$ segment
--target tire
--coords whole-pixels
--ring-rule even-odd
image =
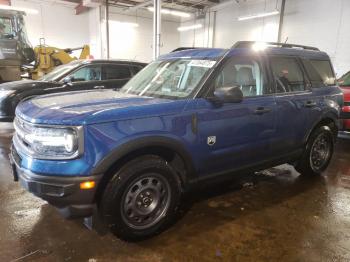
[[[333,154],[334,146],[334,134],[329,126],[321,126],[314,130],[310,136],[307,143],[306,148],[301,158],[298,162],[295,168],[301,175],[320,175],[328,166]]]
[[[160,233],[175,221],[176,216],[180,200],[181,192],[180,182],[173,168],[163,159],[157,156],[151,155],[146,155],[132,160],[124,165],[112,178],[107,185],[100,201],[99,210],[105,222],[109,227],[112,233],[119,238],[126,241],[138,241],[146,239]]]

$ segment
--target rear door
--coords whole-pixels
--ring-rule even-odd
[[[301,148],[305,135],[310,128],[309,115],[310,108],[313,108],[315,102],[313,98],[312,91],[308,82],[299,58],[291,56],[270,56],[270,64],[274,79],[276,92],[275,96],[277,105],[277,131],[280,142],[277,144],[276,149],[282,154],[287,153],[291,153],[295,150]]]
[[[102,67],[102,79],[101,84],[104,88],[113,89],[119,89],[123,86],[131,79],[132,75],[131,69],[129,65],[130,64],[104,64]]]
[[[320,111],[323,111],[322,108],[324,105],[324,97],[333,92],[332,88],[326,88],[328,87],[336,85],[336,79],[334,74],[333,69],[329,60],[311,59],[307,58],[303,58],[302,61],[309,80],[311,85],[312,93],[312,97],[309,99],[314,103],[309,106],[308,118],[311,125],[315,125],[319,120],[320,116],[321,116]]]

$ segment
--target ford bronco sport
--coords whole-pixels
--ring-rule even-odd
[[[316,175],[325,170],[331,159],[338,126],[338,118],[343,101],[340,89],[336,86],[333,69],[328,55],[312,47],[275,43],[239,42],[230,49],[196,49],[173,52],[161,57],[142,70],[119,91],[107,90],[68,93],[38,97],[20,104],[17,108],[12,151],[10,155],[14,175],[28,191],[46,200],[67,216],[90,216],[95,207],[112,232],[121,239],[132,241],[141,240],[161,232],[174,220],[182,195],[195,183],[259,170],[285,163],[291,163],[303,175]]]

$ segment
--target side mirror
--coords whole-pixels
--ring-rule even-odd
[[[243,99],[243,94],[241,90],[238,86],[234,86],[232,87],[223,87],[215,90],[214,92],[214,96],[224,103],[240,103]]]
[[[64,84],[68,84],[68,85],[72,84],[73,81],[74,83],[74,77],[72,76],[68,76],[64,78],[63,81]]]

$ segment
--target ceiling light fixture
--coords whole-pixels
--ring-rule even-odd
[[[271,16],[278,15],[279,13],[279,11],[277,10],[275,11],[263,13],[252,15],[245,16],[239,17],[238,16],[238,21],[251,20],[249,19],[261,18]]]
[[[194,24],[196,25],[186,26],[178,27],[177,30],[180,31],[187,31],[197,29],[202,28],[202,24]]]
[[[167,14],[175,16],[187,18],[191,16],[191,14],[189,13],[184,12],[175,10],[162,8],[161,11],[162,14]],[[150,12],[154,12],[154,8],[153,7],[149,7],[147,8]]]
[[[28,14],[33,14],[35,15],[39,13],[39,11],[35,9],[26,8],[16,7],[4,5],[0,5],[0,9],[7,10],[22,11]]]

